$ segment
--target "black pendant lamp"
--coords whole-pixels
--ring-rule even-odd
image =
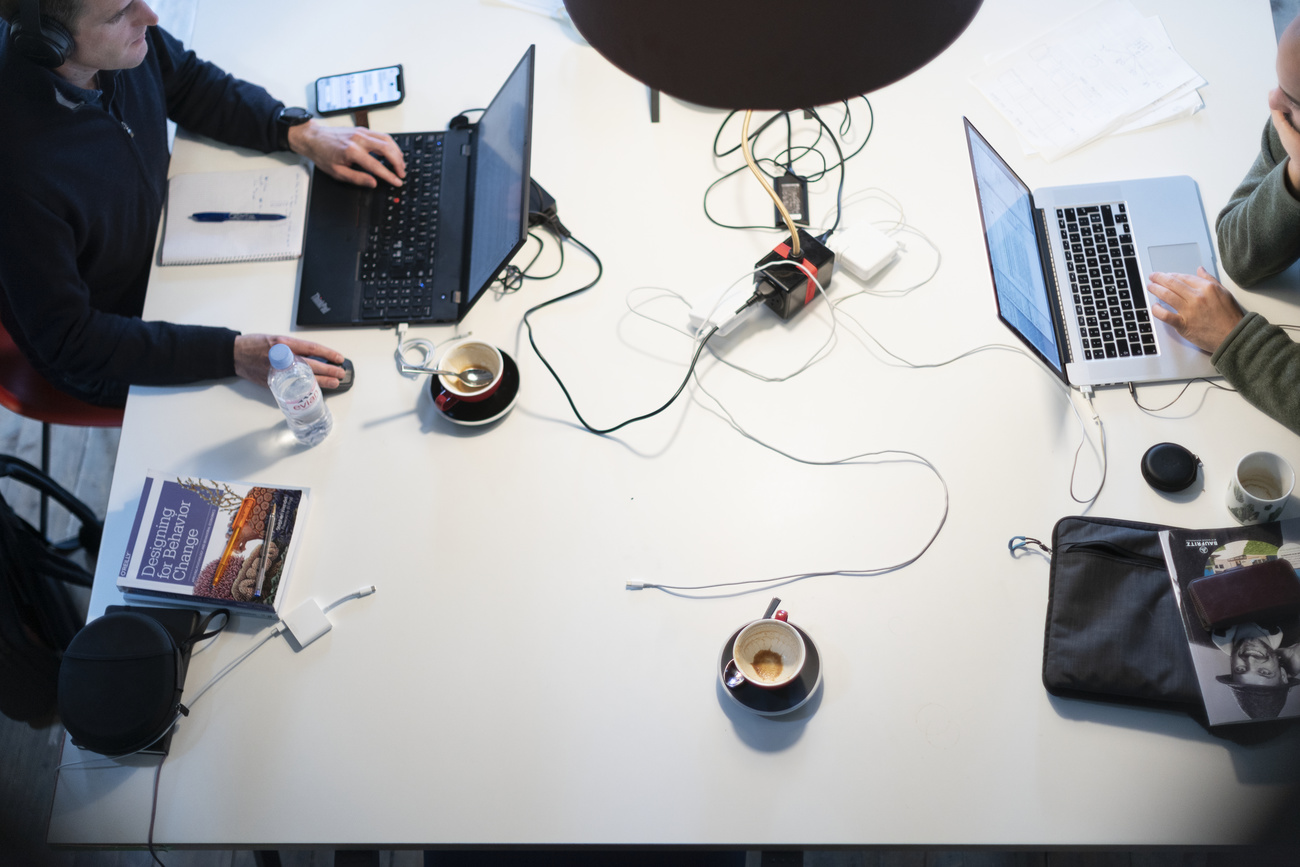
[[[828,104],[881,88],[914,72],[944,51],[968,27],[983,0],[671,0],[564,0],[571,20],[586,40],[610,62],[647,86],[689,102],[713,108],[784,110]]]

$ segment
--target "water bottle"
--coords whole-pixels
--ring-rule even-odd
[[[332,429],[332,415],[326,404],[314,374],[306,362],[296,357],[287,345],[277,343],[269,350],[270,371],[268,377],[268,385],[287,420],[290,431],[302,443],[313,446],[322,441]]]

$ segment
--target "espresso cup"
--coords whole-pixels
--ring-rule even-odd
[[[469,338],[446,343],[437,353],[436,369],[460,372],[473,368],[482,368],[491,372],[492,378],[488,384],[474,387],[455,376],[439,375],[438,380],[441,388],[434,398],[439,410],[447,411],[460,402],[479,402],[487,399],[496,393],[501,384],[504,364],[500,351],[490,344]]]
[[[1261,451],[1248,454],[1239,461],[1228,486],[1226,501],[1228,510],[1239,523],[1248,525],[1277,520],[1289,499],[1295,483],[1295,473],[1287,461],[1274,453]]]
[[[773,619],[760,619],[745,626],[736,637],[733,648],[733,657],[737,667],[746,680],[755,686],[771,689],[786,686],[799,675],[806,657],[806,649],[802,636],[795,627],[784,621]]]

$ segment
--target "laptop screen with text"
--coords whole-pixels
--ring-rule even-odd
[[[1059,374],[1063,376],[1062,352],[1057,340],[1052,311],[1053,297],[1047,285],[1033,217],[1033,205],[1029,189],[967,121],[966,130],[987,248],[1000,317]]]

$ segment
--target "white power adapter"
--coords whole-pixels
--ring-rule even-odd
[[[282,624],[300,648],[304,648],[332,628],[331,623],[319,604],[314,599],[309,598],[295,608],[281,619]]]
[[[827,240],[827,245],[836,255],[837,267],[844,267],[862,281],[868,281],[896,259],[901,251],[898,242],[868,224],[864,223],[836,231]]]
[[[363,598],[377,592],[374,584],[359,589],[336,600],[323,608],[314,598],[309,598],[297,606],[280,620],[281,631],[287,633],[300,651],[333,628],[326,613],[348,600]]]

